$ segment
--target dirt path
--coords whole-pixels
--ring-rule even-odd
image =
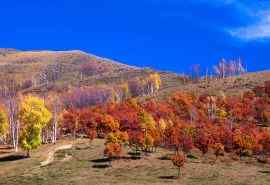
[[[52,162],[53,162],[54,158],[54,154],[58,151],[60,150],[64,150],[72,148],[73,145],[71,144],[68,144],[60,146],[49,152],[48,156],[46,160],[41,162],[41,166],[40,164],[41,167],[46,166]]]

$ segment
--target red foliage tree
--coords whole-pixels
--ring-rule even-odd
[[[174,163],[172,164],[178,168],[178,177],[180,177],[180,171],[181,169],[184,165],[186,161],[186,157],[185,155],[181,153],[178,153],[176,154],[171,157],[171,161]]]
[[[117,143],[107,143],[104,150],[104,155],[107,156],[110,161],[110,163],[112,159],[118,157],[120,157],[122,151],[121,149],[121,145]]]

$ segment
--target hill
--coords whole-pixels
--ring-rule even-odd
[[[65,51],[22,51],[14,49],[1,48],[0,51],[0,80],[2,85],[6,83],[11,79],[16,81],[26,93],[31,92],[38,92],[50,90],[65,90],[69,87],[88,86],[105,85],[112,86],[129,81],[137,78],[141,78],[154,72],[158,72],[161,75],[162,85],[157,95],[160,97],[165,97],[172,92],[179,90],[197,93],[195,94],[208,93],[216,94],[221,91],[230,94],[237,94],[242,91],[252,89],[256,86],[264,83],[264,81],[270,80],[270,72],[266,71],[253,73],[249,73],[238,76],[230,77],[223,79],[200,80],[196,82],[188,80],[184,77],[170,72],[158,71],[146,68],[142,68],[131,66],[112,60],[96,56],[79,50]]]
[[[242,92],[243,92],[254,89],[255,87],[263,85],[265,81],[269,81],[270,79],[270,71],[259,71],[261,72],[256,72],[248,73],[237,76],[227,77],[223,79],[216,78],[205,80],[207,79],[203,79],[196,82],[179,83],[179,79],[175,78],[174,79],[170,77],[164,80],[165,84],[159,93],[163,95],[164,96],[171,92],[173,92],[179,90],[189,92],[191,92],[195,94],[201,94],[206,93],[216,95],[220,94],[220,92],[230,95],[236,95]]]
[[[29,91],[36,90],[41,90],[45,84],[51,86],[55,89],[63,89],[63,87],[74,86],[88,86],[105,84],[110,85],[116,84],[120,82],[124,82],[131,79],[151,73],[151,70],[142,69],[137,67],[127,65],[111,60],[93,55],[80,51],[75,50],[73,51],[21,51],[13,49],[0,49],[0,79],[3,85],[4,84],[11,79],[16,81],[16,83],[20,84],[24,90]]]
[[[82,65],[85,64],[90,63],[93,69],[96,67],[96,69],[102,69],[102,72],[98,74],[102,76],[109,72],[112,73],[120,72],[126,70],[133,70],[138,69],[127,65],[126,65],[110,60],[92,55],[79,51],[20,51],[8,49],[0,49],[0,62],[1,78],[5,77],[10,76],[19,81],[29,80],[35,78],[36,80],[40,80],[37,75],[41,75],[47,73],[47,77],[48,78],[52,78],[53,74],[48,74],[49,73],[59,73],[55,79],[47,79],[52,81],[64,81],[72,79],[78,79],[80,76],[80,70]]]

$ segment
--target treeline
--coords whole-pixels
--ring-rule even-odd
[[[163,147],[175,151],[175,155],[172,158],[173,163],[180,168],[184,164],[187,154],[189,154],[193,148],[199,149],[204,156],[210,149],[214,150],[215,156],[224,155],[225,152],[234,153],[240,156],[255,156],[261,161],[267,162],[270,152],[270,133],[267,127],[270,126],[270,82],[266,82],[264,86],[257,87],[252,91],[243,92],[240,96],[227,96],[223,94],[216,96],[206,94],[197,96],[188,93],[178,92],[174,94],[165,100],[151,100],[140,102],[135,99],[130,99],[120,103],[111,103],[104,105],[79,109],[68,109],[63,112],[62,119],[61,134],[71,134],[75,137],[81,135],[87,136],[91,139],[96,137],[101,138],[106,138],[106,147],[104,153],[110,158],[119,156],[122,150],[122,146],[125,144],[136,151],[153,152],[158,147]]]
[[[233,59],[227,60],[223,58],[218,62],[218,63],[211,68],[206,68],[208,69],[203,70],[200,64],[193,64],[191,67],[191,72],[187,77],[191,80],[198,80],[202,78],[207,80],[213,78],[224,78],[232,76],[235,76],[243,74],[247,72],[247,66],[245,66],[243,62],[240,58],[238,59]]]
[[[104,155],[110,158],[119,157],[125,144],[137,152],[153,152],[160,146],[176,152],[172,157],[173,164],[180,168],[185,163],[186,157],[194,148],[199,149],[203,155],[213,150],[216,156],[222,155],[226,152],[242,156],[246,155],[256,157],[259,161],[267,162],[270,154],[270,133],[268,129],[270,125],[270,82],[265,82],[264,86],[259,86],[250,91],[244,92],[237,96],[227,96],[223,94],[216,96],[209,94],[204,94],[197,96],[189,93],[177,92],[162,100],[158,100],[154,98],[146,100],[139,100],[129,95],[117,102],[115,98],[107,99],[106,90],[96,93],[95,89],[87,88],[74,90],[62,95],[52,94],[40,97],[32,95],[23,96],[16,91],[11,84],[2,91],[2,105],[0,109],[0,143],[5,144],[11,144],[16,151],[19,146],[26,150],[29,157],[31,150],[36,148],[43,143],[56,142],[58,138],[69,136],[74,138],[81,137],[86,137],[91,140],[95,138],[106,138],[106,143]],[[160,87],[160,81],[157,75],[147,79],[140,79],[146,83],[152,78],[153,85],[145,85],[150,93],[154,93]],[[121,87],[130,91],[130,86]]]
[[[0,144],[10,144],[17,152],[19,145],[27,150],[29,155],[30,150],[38,147],[41,143],[56,142],[58,136],[60,136],[59,127],[60,116],[63,111],[68,109],[88,107],[96,105],[100,105],[112,102],[117,103],[133,97],[148,95],[146,96],[152,95],[159,90],[161,83],[159,74],[155,73],[151,73],[143,78],[137,78],[130,82],[110,87],[106,85],[100,85],[89,87],[83,87],[71,88],[66,92],[57,93],[53,92],[45,93],[47,92],[40,93],[39,96],[33,94],[31,95],[24,95],[21,91],[21,86],[14,80],[7,80],[1,84],[0,93]],[[29,116],[26,118],[22,116]]]
[[[63,94],[62,98],[65,108],[81,108],[95,105],[99,105],[110,102],[120,102],[130,98],[147,96],[151,96],[155,94],[160,88],[161,84],[161,79],[159,73],[152,73],[141,78],[138,77],[126,82],[122,83],[118,85],[99,85],[87,87],[88,86],[82,87],[72,88],[67,92]]]

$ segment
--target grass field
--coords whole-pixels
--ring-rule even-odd
[[[171,152],[161,149],[155,153],[144,156],[144,154],[141,159],[133,160],[127,154],[123,154],[124,158],[112,161],[112,167],[108,167],[108,162],[102,158],[104,144],[104,140],[94,140],[91,144],[86,140],[77,140],[72,149],[61,150],[55,153],[53,162],[46,166],[41,167],[40,162],[46,160],[49,151],[58,146],[72,142],[73,141],[62,141],[56,145],[46,145],[33,152],[31,159],[24,159],[12,161],[5,161],[0,158],[0,185],[67,185],[71,184],[82,185],[161,185],[169,184],[176,185],[266,185],[270,184],[270,165],[265,164],[261,164],[250,158],[246,158],[241,160],[232,160],[231,156],[226,155],[214,163],[214,157],[210,155],[203,158],[195,150],[195,154],[199,159],[189,159],[182,171],[180,179],[176,179],[177,171],[169,160],[164,160],[162,157]]]

